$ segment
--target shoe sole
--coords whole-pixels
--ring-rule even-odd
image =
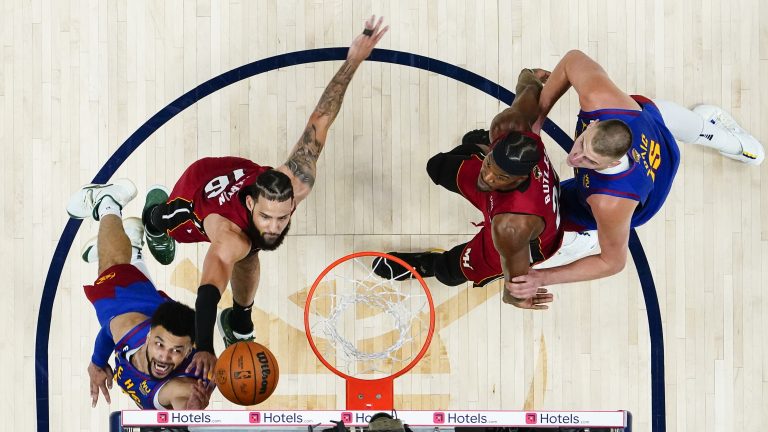
[[[385,279],[389,279],[399,281],[403,281],[415,278],[410,270],[416,271],[418,273],[417,269],[409,263],[410,269],[403,269],[408,273],[398,273],[397,277],[394,276],[394,272],[390,265],[384,264],[382,268],[390,271],[390,276],[384,276],[376,272],[375,268],[378,268],[384,260],[390,261],[383,257],[375,257],[371,265],[372,269],[376,275]],[[431,248],[419,253],[444,253],[446,250],[439,248]],[[405,261],[402,257],[397,257],[396,253],[414,253],[412,252],[388,252],[387,254],[401,259]],[[401,267],[403,267],[398,262],[392,262]],[[422,275],[419,273],[422,277],[430,277]]]

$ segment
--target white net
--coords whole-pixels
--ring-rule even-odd
[[[406,367],[417,355],[427,341],[430,324],[430,304],[424,287],[415,279],[396,281],[397,273],[388,279],[377,276],[372,269],[372,264],[386,266],[386,260],[374,260],[373,255],[347,259],[336,266],[319,282],[309,305],[309,325],[311,337],[323,358],[343,373],[361,379],[374,379],[394,374]]]

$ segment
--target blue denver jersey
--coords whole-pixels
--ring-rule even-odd
[[[158,395],[161,388],[171,379],[179,377],[187,377],[198,378],[194,375],[184,372],[196,351],[193,349],[189,356],[173,371],[166,378],[159,380],[141,372],[130,363],[130,358],[140,347],[146,343],[146,338],[150,328],[150,321],[149,319],[132,328],[116,345],[114,350],[115,358],[115,365],[113,378],[126,395],[131,397],[140,409],[167,409],[158,402]]]
[[[632,215],[631,226],[636,227],[644,224],[659,211],[668,195],[680,161],[679,148],[674,138],[665,125],[658,109],[651,100],[641,96],[631,96],[641,106],[642,110],[604,109],[579,113],[576,131],[577,136],[583,132],[591,121],[617,119],[624,121],[631,129],[633,140],[628,154],[630,166],[628,170],[615,174],[603,174],[591,169],[579,168],[574,169],[573,185],[568,185],[574,189],[579,206],[564,203],[564,207],[575,213],[562,215],[586,229],[596,229],[596,223],[586,200],[591,194],[603,194],[634,200],[640,202]],[[565,200],[574,198],[566,193],[561,199]]]

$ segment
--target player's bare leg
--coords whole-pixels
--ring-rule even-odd
[[[230,282],[233,295],[233,307],[224,309],[218,317],[218,328],[226,346],[239,341],[254,340],[254,327],[251,315],[260,276],[260,263],[257,253],[236,263],[233,270]]]
[[[129,264],[131,261],[131,242],[124,230],[122,221],[119,215],[112,214],[104,215],[100,220],[97,244],[98,252],[98,256],[99,274],[111,267],[120,264]]]

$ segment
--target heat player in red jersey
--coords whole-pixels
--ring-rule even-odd
[[[232,157],[203,159],[191,164],[168,196],[162,189],[149,190],[143,216],[150,251],[162,263],[171,263],[174,253],[174,240],[181,242],[211,242],[204,261],[196,303],[196,335],[198,352],[187,370],[194,371],[200,367],[205,375],[214,367],[213,328],[216,321],[216,307],[229,282],[232,287],[234,306],[223,311],[219,317],[219,327],[226,345],[242,340],[254,339],[251,312],[260,274],[258,251],[275,249],[279,246],[289,229],[291,216],[299,202],[307,197],[315,182],[317,161],[324,146],[329,128],[339,112],[345,92],[355,72],[389,28],[382,25],[382,19],[371,17],[365,24],[365,29],[351,43],[346,60],[326,88],[298,142],[284,164],[274,169],[240,158]]]
[[[440,153],[428,160],[427,171],[433,182],[463,196],[482,212],[484,217],[480,232],[467,243],[456,246],[446,252],[389,252],[410,264],[424,277],[435,277],[444,284],[454,287],[471,279],[477,287],[503,277],[507,282],[513,277],[526,274],[531,265],[545,260],[555,254],[561,243],[564,234],[559,222],[559,179],[549,160],[540,137],[530,131],[538,116],[538,101],[546,74],[525,68],[519,75],[516,91],[517,95],[512,105],[493,119],[490,131],[473,131],[464,136],[462,144],[447,153]],[[546,309],[553,296],[542,288],[534,296],[524,299],[513,298],[507,290],[503,290],[503,301],[521,308]],[[378,259],[373,262],[374,273],[386,278],[408,278],[412,274],[392,260]]]

